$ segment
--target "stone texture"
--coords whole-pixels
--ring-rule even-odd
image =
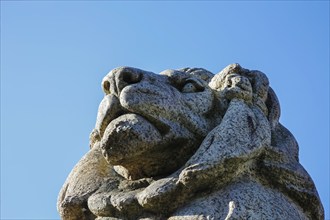
[[[67,220],[91,220],[142,219],[147,220],[168,219],[172,220],[227,219],[324,219],[324,211],[312,179],[300,164],[298,158],[298,145],[292,134],[279,122],[280,112],[280,105],[275,93],[269,86],[268,78],[262,72],[244,69],[237,64],[231,64],[215,76],[207,70],[196,68],[188,68],[177,70],[167,70],[157,74],[133,68],[123,67],[112,70],[103,80],[102,85],[105,96],[100,104],[95,127],[90,136],[90,150],[78,163],[69,175],[60,192],[57,207],[62,219]]]

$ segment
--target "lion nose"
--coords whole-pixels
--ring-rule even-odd
[[[142,78],[142,74],[140,70],[138,69],[127,67],[122,67],[112,71],[103,79],[102,86],[103,91],[107,94],[115,94],[119,96],[119,95],[123,88],[124,88],[129,85],[140,82]]]

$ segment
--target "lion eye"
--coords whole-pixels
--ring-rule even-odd
[[[192,80],[187,80],[183,86],[181,90],[181,92],[186,93],[192,93],[205,91],[204,90],[203,84],[202,86],[199,82]]]

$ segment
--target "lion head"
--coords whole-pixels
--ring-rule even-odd
[[[92,145],[98,142],[107,161],[114,166],[120,174],[130,179],[136,179],[144,177],[161,176],[168,174],[176,170],[184,164],[197,148],[207,133],[221,121],[221,114],[219,114],[219,107],[215,101],[216,97],[215,92],[207,85],[213,74],[203,69],[166,70],[158,75],[138,69],[126,67],[122,67],[113,70],[103,79],[102,86],[105,96],[100,104],[95,129],[92,133],[91,138]]]

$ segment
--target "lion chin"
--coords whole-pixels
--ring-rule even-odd
[[[279,123],[280,109],[278,100],[274,92],[269,86],[268,78],[261,72],[244,69],[237,64],[231,64],[215,76],[203,68],[188,68],[177,70],[167,70],[157,74],[129,67],[121,67],[113,70],[102,80],[102,87],[105,95],[99,106],[95,127],[90,137],[90,151],[82,158],[71,172],[61,190],[58,200],[58,210],[63,220],[154,219],[188,220],[207,219],[324,219],[324,211],[313,182],[298,161],[298,146],[292,134]]]

